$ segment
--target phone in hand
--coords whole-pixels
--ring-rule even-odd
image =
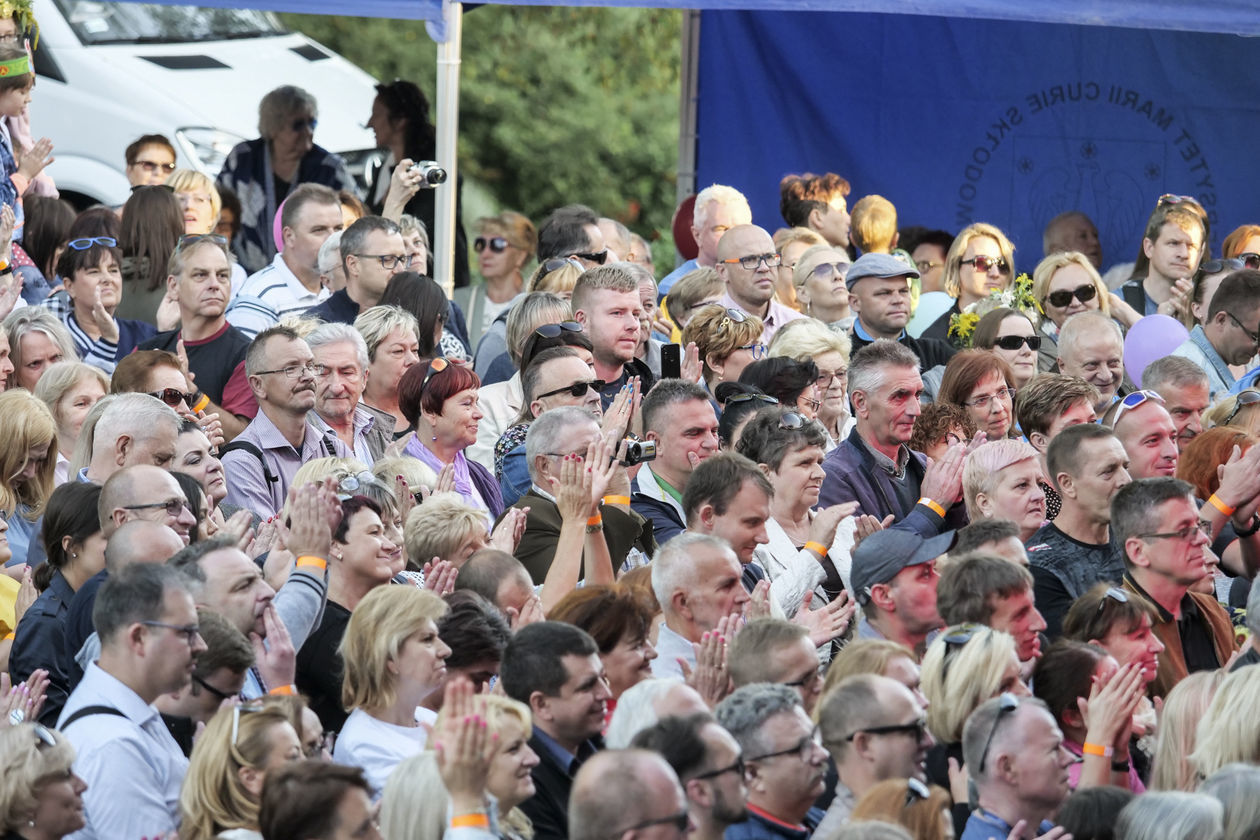
[[[680,344],[676,343],[662,344],[661,351],[661,374],[663,379],[672,379],[681,378],[681,361],[682,353]]]

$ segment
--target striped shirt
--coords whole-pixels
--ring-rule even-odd
[[[310,292],[285,264],[282,254],[277,254],[271,264],[247,278],[234,298],[226,313],[227,320],[252,339],[258,333],[290,315],[299,315],[329,297],[328,289],[322,287],[315,293]]]

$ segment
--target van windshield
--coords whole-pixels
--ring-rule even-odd
[[[96,0],[54,0],[82,43],[86,45],[129,43],[178,43],[233,39],[285,34],[286,30],[272,13],[254,10],[165,5],[124,2],[100,2]]]

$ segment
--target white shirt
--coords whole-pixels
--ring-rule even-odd
[[[251,338],[289,315],[300,314],[329,297],[329,291],[321,286],[316,293],[309,291],[285,263],[282,254],[277,253],[270,264],[247,278],[234,298],[226,313],[227,320]]]
[[[691,642],[670,628],[662,621],[658,634],[656,646],[658,657],[651,662],[652,677],[663,678],[681,678],[685,675],[678,663],[679,658],[684,661],[694,670],[696,663],[695,651]]]
[[[401,761],[422,751],[427,740],[428,731],[422,726],[409,727],[392,724],[374,718],[357,707],[348,717],[336,741],[333,759],[338,763],[362,768],[373,791],[373,800],[380,798],[390,774]]]
[[[72,769],[88,784],[83,796],[86,826],[68,837],[72,840],[104,840],[164,836],[178,828],[180,819],[179,802],[180,788],[189,764],[155,708],[110,673],[91,662],[81,682],[69,696],[58,721],[58,728],[69,738],[77,753]],[[81,708],[100,705],[115,708],[124,715],[100,714],[84,716],[67,726],[63,723]]]

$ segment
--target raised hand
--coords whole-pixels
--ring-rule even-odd
[[[296,653],[289,632],[277,615],[273,602],[265,607],[263,615],[266,641],[255,632],[250,632],[250,640],[255,652],[255,663],[260,675],[267,686],[274,687],[288,685],[295,683]]]
[[[849,599],[847,592],[842,592],[831,602],[816,610],[809,609],[815,593],[810,591],[805,594],[800,608],[792,619],[793,623],[799,624],[809,630],[811,642],[817,647],[828,643],[844,634],[856,610],[856,602]]]
[[[698,348],[694,342],[690,342],[686,345],[681,366],[681,374],[683,379],[690,382],[698,382],[703,372],[703,367]]]
[[[465,677],[459,676],[450,680],[445,690],[444,705],[441,724],[432,734],[439,772],[457,814],[484,808],[487,778],[497,743],[497,736],[488,735],[484,697],[478,698],[474,693],[472,683]]]
[[[112,343],[117,343],[119,339],[119,328],[113,317],[106,309],[102,301],[100,285],[95,288],[91,316],[94,324],[100,332],[102,339]]]
[[[810,526],[809,541],[818,543],[829,548],[835,540],[835,535],[838,527],[843,520],[853,515],[859,508],[859,504],[855,501],[837,504],[821,510],[816,513]]]
[[[750,621],[771,616],[770,593],[770,580],[762,579],[756,584],[750,594],[750,598],[745,606],[744,615]]]
[[[529,509],[530,508],[510,508],[504,511],[503,517],[495,527],[489,538],[489,546],[510,554],[514,554],[525,531]]]
[[[921,495],[934,501],[943,508],[947,510],[958,500],[961,493],[963,464],[967,453],[967,445],[959,443],[949,447],[939,460],[930,463],[927,467],[921,487]]]
[[[703,634],[701,642],[692,644],[697,663],[693,669],[682,659],[678,660],[687,684],[697,691],[711,709],[716,707],[731,691],[729,672],[727,668],[727,639],[724,633],[716,628]]]
[[[437,478],[432,490],[433,493],[455,491],[454,470],[454,463],[445,465],[438,474]]]
[[[56,159],[50,155],[54,146],[50,138],[41,138],[29,148],[21,151],[17,172],[29,180],[34,178]]]
[[[448,594],[454,590],[458,572],[456,566],[451,562],[434,557],[432,561],[424,565],[423,570],[424,584],[423,588],[430,590],[441,597]]]

